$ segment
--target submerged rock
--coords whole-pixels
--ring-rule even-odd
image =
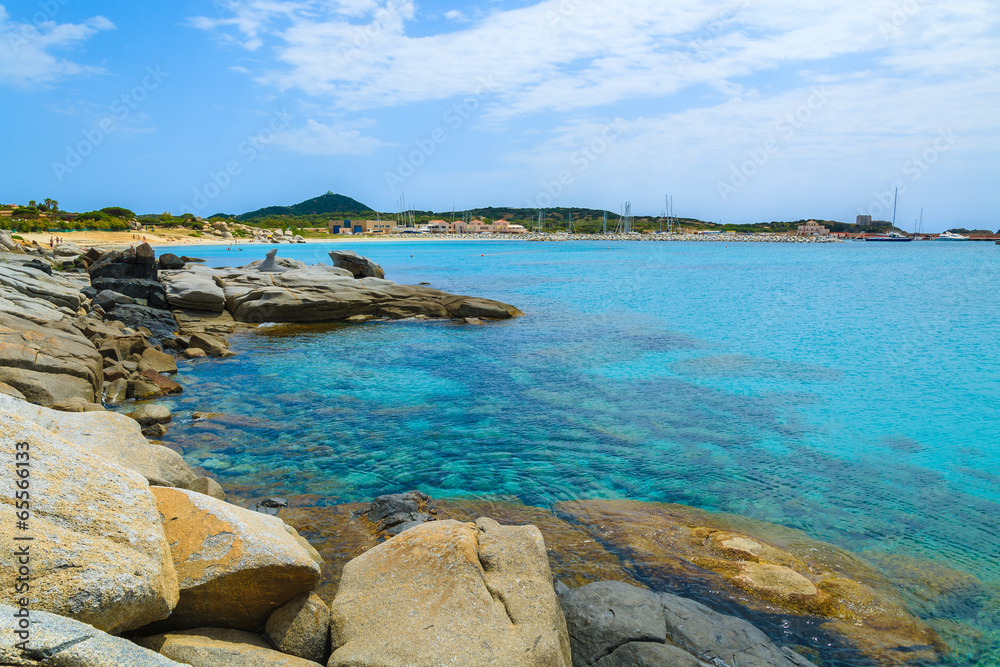
[[[474,524],[440,521],[418,526],[395,537],[348,563],[331,610],[331,667],[363,664],[388,666],[453,664],[467,666],[508,665],[568,667],[571,661],[566,626],[554,592],[541,534],[532,526],[504,527],[489,519],[481,519]]]
[[[395,535],[407,529],[433,519],[431,512],[431,497],[418,491],[412,491],[402,494],[389,494],[377,497],[362,513],[372,524],[376,533],[385,532],[389,535]]]
[[[822,630],[837,635],[873,659],[887,665],[936,660],[938,653],[948,650],[929,626],[909,613],[899,595],[885,579],[856,556],[834,546],[811,539],[800,532],[743,518],[712,514],[685,506],[618,500],[595,500],[558,503],[555,511],[588,528],[597,540],[627,556],[644,577],[665,586],[701,586],[716,599],[733,601],[761,613],[823,618]]]
[[[672,665],[679,667],[700,667],[703,663],[733,665],[744,667],[815,667],[812,662],[786,648],[776,646],[760,630],[743,620],[717,613],[696,602],[672,595],[648,591],[620,582],[599,582],[579,588],[560,592],[560,602],[565,615],[571,643],[574,667],[610,667],[614,666],[653,667]]]

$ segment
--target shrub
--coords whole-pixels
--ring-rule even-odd
[[[11,217],[13,219],[19,219],[23,220],[32,219],[36,219],[39,217],[39,213],[37,209],[33,207],[18,207],[13,210]]]

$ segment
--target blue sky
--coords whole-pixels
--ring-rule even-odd
[[[444,210],[489,206],[620,208],[628,200],[639,214],[660,214],[666,194],[672,195],[676,214],[727,223],[815,218],[851,221],[861,212],[887,219],[894,188],[900,188],[898,224],[909,229],[923,208],[926,230],[1000,226],[1000,6],[993,0],[845,0],[814,4],[781,0],[546,0],[499,0],[477,4],[399,0],[180,0],[172,2],[85,2],[73,0],[0,3],[1,203],[53,198],[72,211],[121,204],[139,212],[239,213],[273,204],[291,204],[332,190],[392,212],[401,193],[414,208]]]

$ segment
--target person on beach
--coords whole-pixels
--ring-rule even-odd
[[[50,236],[50,249],[53,249],[54,247],[54,240],[52,236]]]

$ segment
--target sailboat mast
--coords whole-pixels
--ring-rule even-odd
[[[892,226],[890,230],[890,236],[894,233],[895,229],[896,209],[898,197],[898,186],[894,193],[894,204],[892,222]]]

